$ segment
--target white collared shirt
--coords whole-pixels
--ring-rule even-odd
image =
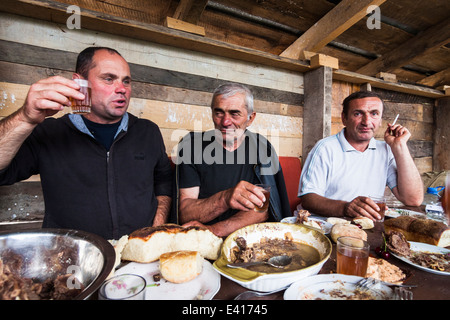
[[[359,196],[380,196],[384,194],[386,185],[391,189],[397,185],[397,168],[395,160],[391,150],[385,141],[380,141],[373,138],[370,140],[368,148],[363,152],[358,151],[348,143],[344,135],[344,129],[337,134],[323,139],[316,143],[316,144],[309,154],[303,167],[300,179],[298,196],[310,193],[315,193],[324,197],[336,200],[350,201]]]

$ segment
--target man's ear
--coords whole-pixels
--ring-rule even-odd
[[[248,122],[247,127],[251,125],[254,120],[256,116],[256,112],[252,112],[248,117]]]
[[[345,114],[344,113],[343,111],[341,114],[341,120],[344,126],[346,126],[347,118]]]

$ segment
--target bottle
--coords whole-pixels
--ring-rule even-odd
[[[424,196],[423,206],[424,204],[425,206],[425,210],[427,214],[427,218],[428,217],[435,220],[444,221],[445,217],[443,209],[441,203],[439,193],[444,187],[442,186],[438,186],[440,187],[433,188],[431,187],[427,188],[427,192]]]
[[[446,182],[442,198],[441,199],[442,206],[444,210],[445,221],[448,226],[450,226],[450,173],[449,171],[446,175]]]

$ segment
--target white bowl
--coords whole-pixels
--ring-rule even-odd
[[[213,266],[219,273],[246,288],[257,291],[266,292],[282,289],[299,280],[309,276],[317,274],[328,259],[332,250],[332,245],[329,239],[321,232],[314,228],[302,225],[283,223],[262,223],[248,226],[238,230],[227,237],[223,244],[221,251],[221,256],[214,262]],[[287,272],[277,273],[265,273],[257,272],[242,268],[235,269],[226,266],[230,262],[230,255],[231,249],[237,245],[235,240],[239,237],[243,237],[248,245],[260,242],[260,239],[264,237],[271,239],[285,239],[285,233],[290,233],[294,241],[310,245],[318,250],[320,257],[320,261],[308,267],[301,269]]]

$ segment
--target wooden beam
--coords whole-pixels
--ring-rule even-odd
[[[444,85],[448,83],[450,83],[450,68],[446,68],[448,69],[443,70],[432,75],[424,78],[416,83],[424,85],[428,86],[433,87]]]
[[[329,67],[320,67],[320,68],[310,71],[304,74],[304,85],[305,89],[303,115],[303,135],[302,156],[305,162],[307,156],[318,140],[328,136],[331,134],[331,121],[332,117],[331,113],[332,97],[332,69]]]
[[[165,24],[165,26],[170,28],[187,32],[204,36],[206,35],[205,30],[203,27],[180,20],[169,17],[166,17]]]
[[[136,39],[204,53],[232,59],[244,61],[255,64],[260,64],[277,68],[299,72],[305,72],[310,70],[309,64],[301,61],[282,57],[278,55],[268,53],[212,39],[189,33],[183,32],[158,25],[128,20],[117,16],[113,16],[105,13],[80,8],[81,24],[82,28]],[[52,0],[1,0],[0,5],[1,11],[34,18],[61,24],[65,26],[67,20],[69,16],[66,12],[68,4],[62,3]]]
[[[334,69],[338,69],[339,67],[339,63],[338,59],[333,57],[321,54],[316,54],[310,58],[311,69],[315,69],[324,66],[330,67]]]
[[[381,72],[390,72],[407,64],[417,57],[425,55],[436,48],[450,42],[450,17],[431,27],[400,46],[379,58],[375,59],[355,72],[371,76]]]
[[[434,114],[435,122],[433,157],[433,171],[450,170],[450,159],[448,150],[450,149],[450,126],[448,125],[450,121],[450,97],[445,97],[437,100],[437,104],[434,109],[435,115]]]
[[[181,20],[193,24],[197,24],[207,4],[208,0],[180,0],[179,4],[177,7],[173,16],[174,19]]]
[[[409,84],[395,83],[387,81],[373,77],[364,75],[354,72],[342,70],[333,70],[333,79],[341,81],[344,81],[356,84],[370,84],[371,87],[384,89],[393,91],[397,92],[401,92],[410,94],[432,98],[441,98],[445,96],[444,93],[438,90]]]
[[[280,54],[280,56],[295,59],[304,59],[303,55],[303,51],[310,51],[317,52],[367,15],[367,8],[372,5],[379,6],[387,0],[343,0],[324,16],[315,24],[309,29],[290,46]]]

